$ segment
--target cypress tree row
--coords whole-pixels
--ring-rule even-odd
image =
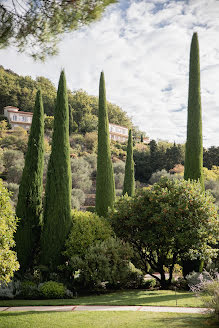
[[[185,157],[185,164],[184,179],[199,180],[201,184],[202,190],[204,191],[203,164],[203,155],[202,132],[202,114],[201,107],[200,84],[200,73],[199,52],[199,48],[198,37],[197,33],[194,33],[192,39],[190,53],[190,60],[189,83],[188,112],[187,127],[187,137]]]
[[[96,189],[96,211],[98,215],[102,216],[106,216],[108,211],[108,207],[113,207],[115,199],[115,187],[113,167],[112,165],[110,148],[109,129],[108,116],[106,100],[104,73],[101,72],[99,88],[99,101],[98,124],[98,145],[97,166]]]
[[[45,196],[43,228],[41,240],[41,263],[48,266],[52,270],[56,270],[57,266],[62,263],[62,257],[61,253],[64,247],[64,243],[71,227],[71,177],[70,162],[69,139],[69,111],[67,94],[66,81],[64,71],[62,71],[60,77],[54,115],[54,129],[52,141],[52,147],[51,154],[48,166],[46,186]]]
[[[29,136],[27,152],[25,158],[25,164],[20,185],[17,205],[16,210],[16,214],[20,219],[16,234],[16,247],[21,273],[33,265],[34,254],[38,246],[40,235],[40,229],[42,210],[43,171],[44,157],[44,112],[41,91],[37,91],[34,112]]]
[[[130,128],[129,133],[128,143],[127,150],[127,154],[125,168],[125,173],[123,190],[123,194],[124,196],[127,192],[128,196],[129,196],[133,197],[135,192],[135,184],[134,169],[133,150],[133,144],[132,131]]]

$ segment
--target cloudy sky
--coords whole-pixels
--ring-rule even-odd
[[[185,142],[186,132],[189,58],[190,42],[194,31],[198,31],[200,50],[202,107],[203,113],[203,128],[204,146],[219,145],[219,0],[177,0],[173,1],[155,0],[120,0],[118,4],[109,7],[102,20],[78,31],[65,36],[59,47],[60,51],[58,56],[49,59],[44,63],[34,62],[30,57],[17,53],[15,49],[0,50],[0,64],[20,74],[35,77],[41,75],[49,78],[57,85],[61,68],[65,69],[67,77],[68,86],[72,91],[81,88],[93,95],[98,95],[99,72],[104,69],[105,75],[108,100],[122,107],[139,127],[152,138],[181,142]]]

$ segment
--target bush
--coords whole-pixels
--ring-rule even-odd
[[[150,289],[155,287],[156,285],[156,280],[154,279],[147,279],[149,280],[145,280],[144,283],[144,288],[146,289]]]
[[[66,291],[66,287],[61,283],[60,283],[53,281],[49,281],[40,285],[39,288],[40,295],[44,298],[49,299],[61,299],[65,297]]]
[[[89,212],[84,212],[74,210],[76,211],[72,211],[72,228],[70,232],[69,236],[66,242],[66,249],[64,254],[69,260],[73,255],[85,256],[89,247],[98,241],[103,241],[112,236],[113,232],[108,222],[104,218],[100,218],[97,214]]]
[[[38,289],[37,284],[31,281],[22,281],[20,284],[20,291],[18,295],[18,298],[27,299],[35,299],[39,298],[40,294]]]
[[[127,284],[129,280],[129,275],[130,271],[129,266],[129,262],[132,255],[132,251],[131,247],[127,244],[116,238],[111,237],[104,241],[100,242],[100,241],[93,245],[88,248],[86,254],[83,256],[73,256],[70,261],[70,266],[73,273],[79,272],[78,279],[77,277],[76,282],[80,287],[94,289],[98,288],[104,284],[109,285],[114,288],[119,286],[123,286]]]
[[[141,270],[137,269],[131,262],[129,262],[128,267],[129,271],[127,276],[126,279],[125,283],[123,287],[128,288],[134,289],[139,288],[144,288],[145,286],[144,275]]]
[[[190,289],[194,292],[199,296],[201,296],[204,306],[210,309],[213,309],[213,313],[211,310],[210,314],[215,318],[217,323],[219,323],[219,276],[218,272],[213,272],[209,273],[205,271],[204,274],[200,274],[198,278],[199,282],[193,285],[190,285]],[[193,274],[194,278],[198,275]],[[193,280],[194,284],[195,280]]]
[[[8,191],[4,186],[2,181],[0,178],[0,285],[2,281],[3,282],[8,283],[13,276],[15,271],[19,270],[19,264],[17,260],[17,256],[13,249],[15,245],[14,238],[14,234],[16,230],[17,224],[17,220],[11,206],[10,199],[10,195]]]

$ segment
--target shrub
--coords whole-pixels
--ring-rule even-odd
[[[19,270],[19,263],[17,262],[17,258],[16,253],[12,250],[15,245],[14,238],[14,234],[16,230],[17,226],[17,220],[11,206],[10,199],[10,195],[8,191],[4,186],[2,181],[0,178],[0,285],[2,281],[3,282],[8,283],[13,276],[15,271]]]
[[[147,289],[154,288],[156,285],[156,280],[154,279],[147,279],[149,280],[145,280],[144,283],[144,288]]]
[[[76,281],[81,287],[94,289],[100,287],[104,283],[108,284],[114,287],[126,285],[129,280],[129,262],[132,255],[132,251],[131,247],[127,244],[116,238],[111,237],[104,241],[100,241],[93,245],[88,248],[86,254],[83,256],[73,256],[70,261],[70,265],[73,273],[79,271],[79,275]]]
[[[144,288],[145,286],[144,275],[142,271],[138,269],[130,262],[129,262],[128,266],[129,272],[128,270],[128,274],[125,280],[125,283],[123,287],[128,288],[134,289],[137,288]]]
[[[198,278],[199,282],[193,285],[190,285],[191,290],[197,294],[199,296],[201,296],[204,306],[210,309],[213,309],[213,313],[211,310],[210,313],[216,320],[218,324],[219,322],[219,276],[218,272],[213,272],[209,273],[205,271],[204,274],[200,274]],[[196,277],[194,274],[192,276]],[[194,280],[193,283],[195,282]]]
[[[60,299],[65,297],[66,291],[66,287],[61,283],[60,283],[53,281],[49,281],[44,283],[39,286],[39,291],[42,297],[48,299]]]
[[[18,298],[27,299],[35,299],[39,298],[40,294],[38,289],[37,284],[31,281],[22,281],[20,284],[20,291],[18,295]]]
[[[112,231],[110,226],[108,222],[104,218],[100,218],[97,214],[89,212],[83,212],[74,210],[72,213],[72,228],[70,232],[69,236],[66,242],[66,249],[64,253],[69,260],[73,255],[85,256],[89,247],[98,241],[103,241],[112,236]]]

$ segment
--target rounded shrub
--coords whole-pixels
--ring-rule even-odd
[[[46,282],[41,285],[40,284],[39,291],[40,293],[43,298],[52,299],[60,299],[65,297],[66,291],[66,287],[61,283],[60,283],[53,281],[49,281],[47,282]]]
[[[86,254],[89,247],[98,241],[103,241],[112,236],[113,232],[109,224],[106,219],[100,217],[95,213],[78,211],[74,210],[72,212],[72,228],[70,232],[69,236],[66,242],[66,250],[64,254],[67,258],[71,258],[71,257],[76,255],[80,256],[84,256]]]
[[[40,297],[38,289],[37,284],[31,281],[22,281],[20,284],[20,291],[18,295],[18,298],[27,299],[36,299]]]

